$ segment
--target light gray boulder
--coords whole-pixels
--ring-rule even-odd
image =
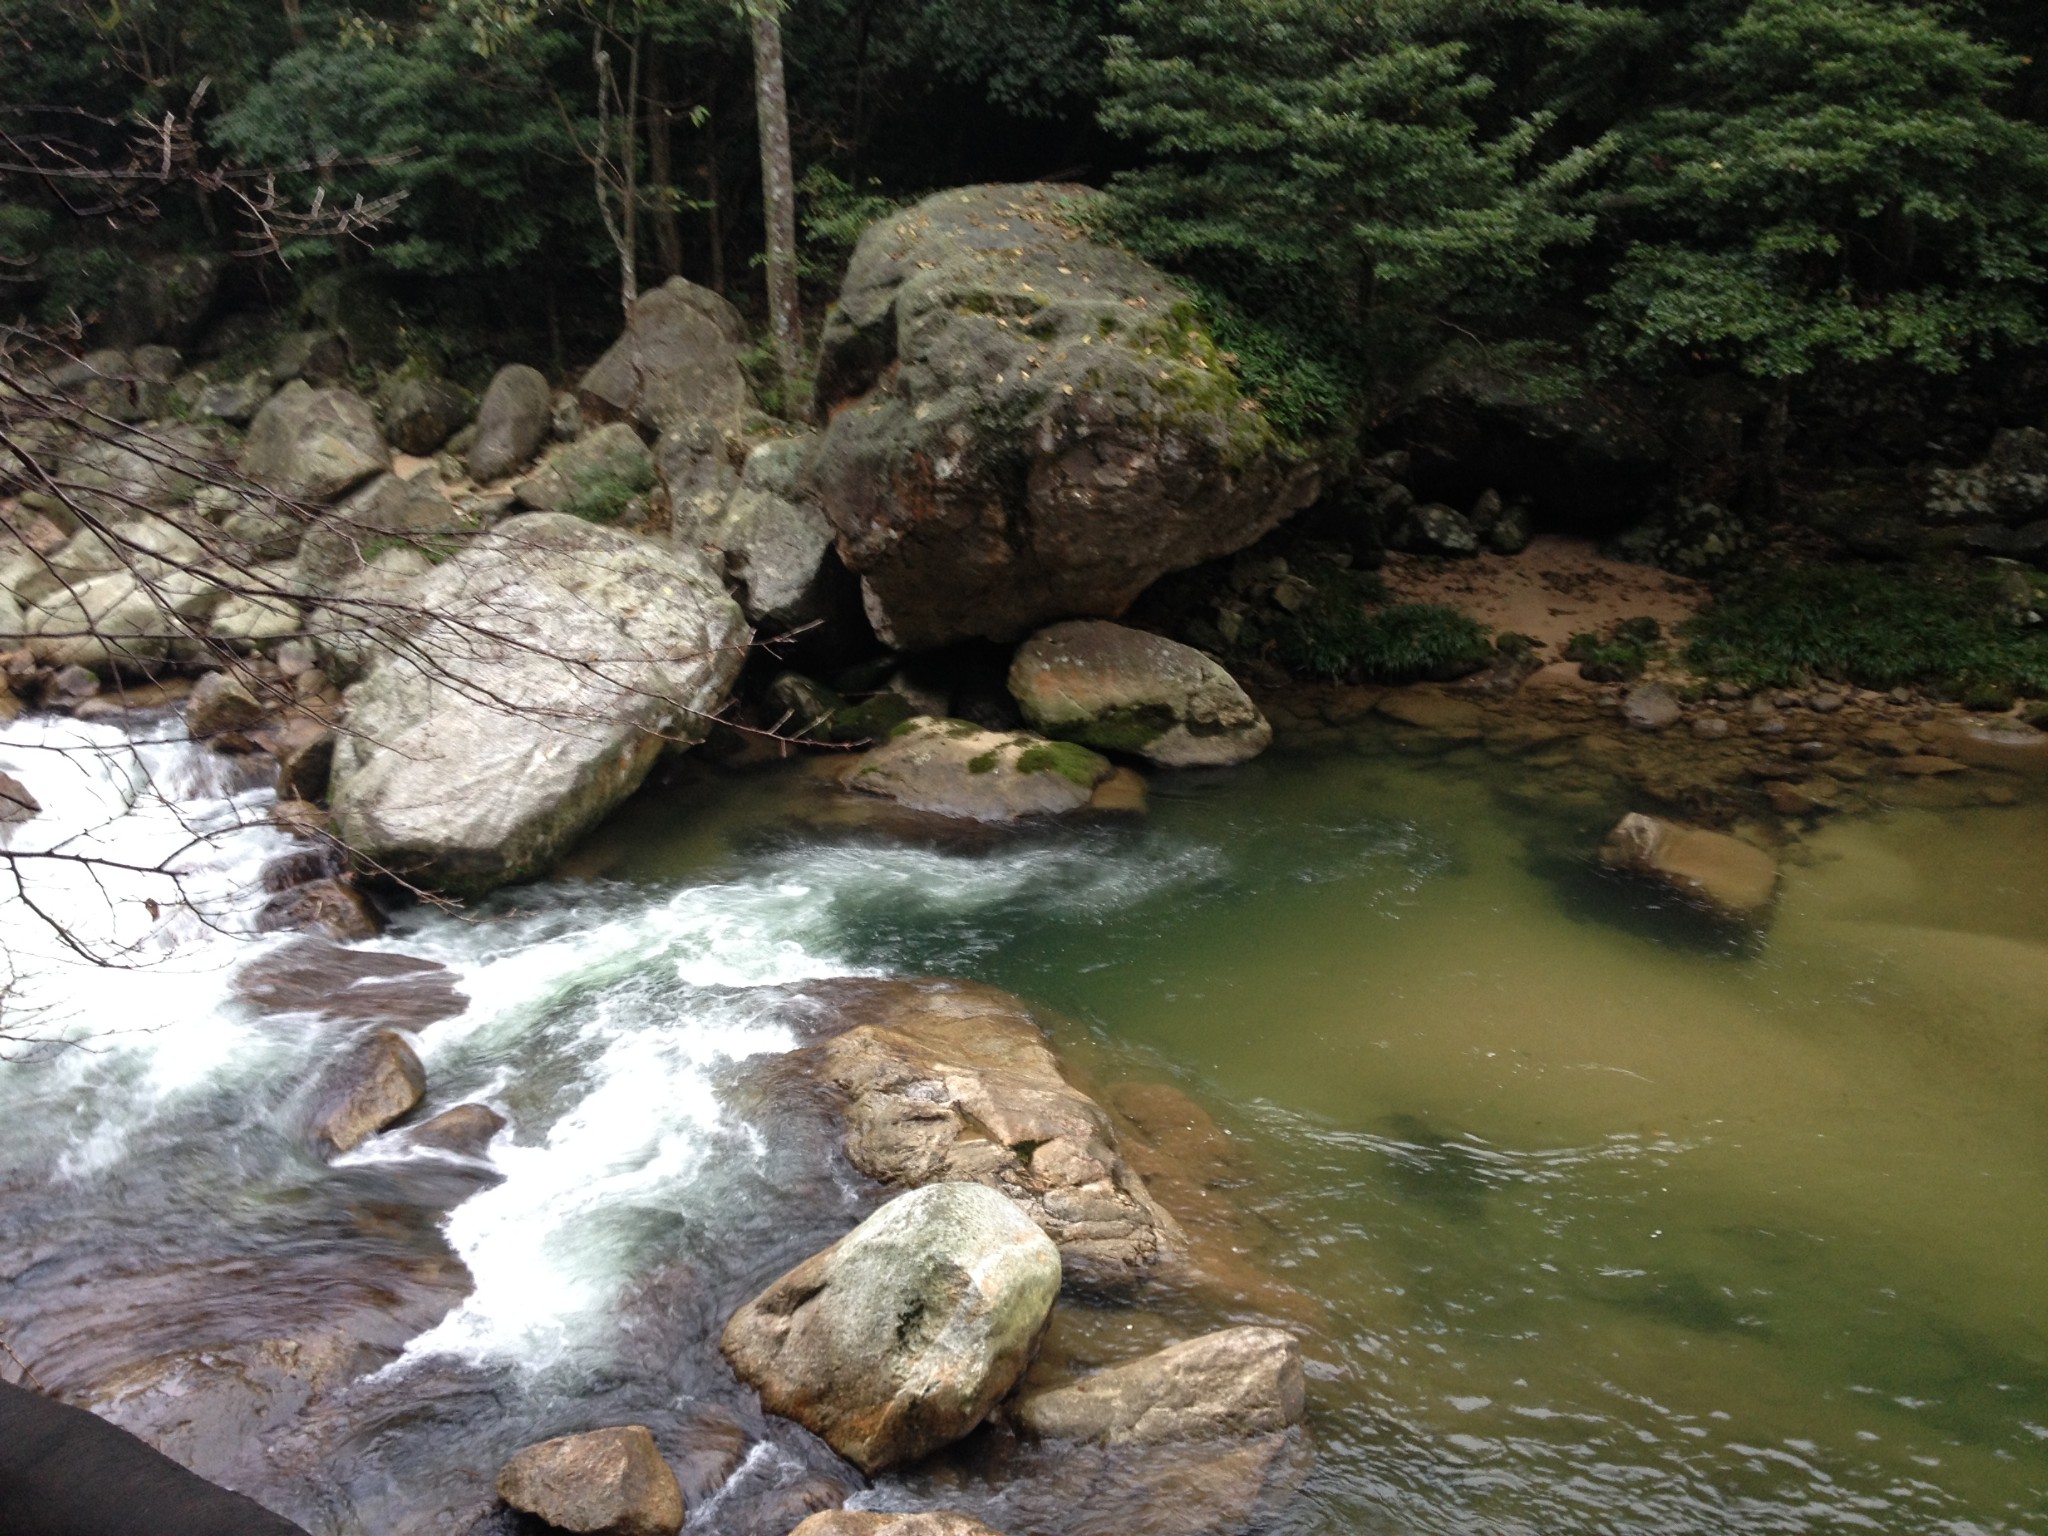
[[[385,549],[394,547],[422,547],[431,557],[445,540],[474,528],[475,522],[425,479],[406,480],[389,473],[376,477],[306,531],[296,558],[296,578],[308,594],[328,592]]]
[[[533,472],[515,484],[513,493],[521,505],[535,510],[570,513],[590,521],[604,523],[620,520],[635,500],[654,488],[657,478],[653,457],[632,426],[617,421],[550,451]]]
[[[1255,757],[1272,743],[1273,729],[1234,678],[1215,660],[1182,643],[1105,621],[1075,621],[1044,629],[1018,649],[1009,672],[1009,687],[1028,723],[1048,736],[1077,741],[1094,748],[1135,753],[1166,767],[1232,765]]]
[[[281,495],[310,502],[330,502],[390,465],[390,454],[368,403],[345,389],[314,389],[302,380],[294,380],[269,400],[254,418],[238,464],[244,474]]]
[[[806,488],[803,474],[817,443],[813,436],[763,442],[750,452],[736,486],[713,510],[708,493],[678,505],[670,482],[675,540],[718,553],[751,621],[767,630],[784,630],[828,618],[834,610],[828,583],[834,557],[832,528]]]
[[[411,597],[412,612],[374,646],[366,674],[347,691],[349,729],[336,749],[330,802],[342,840],[361,855],[435,887],[466,895],[540,874],[640,783],[661,751],[701,741],[737,674],[750,634],[739,609],[703,562],[642,539],[557,513],[510,518],[424,577]]]
[[[804,1425],[868,1474],[924,1456],[969,1434],[1013,1387],[1031,1361],[1060,1287],[1060,1261],[1054,1244],[1008,1198],[980,1184],[943,1182],[892,1199],[838,1242],[800,1264],[735,1313],[722,1333],[721,1348],[739,1375],[759,1390],[764,1407]]]
[[[1084,809],[1117,770],[1097,753],[1071,742],[1054,742],[1027,732],[994,732],[965,721],[916,716],[893,728],[887,740],[848,762],[842,782],[856,791],[889,799],[911,810],[987,822],[1009,822],[1031,817],[1067,814]]]

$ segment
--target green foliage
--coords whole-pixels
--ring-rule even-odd
[[[1759,377],[1791,378],[1825,366],[1899,358],[1941,374],[2001,346],[2042,339],[2039,288],[2048,269],[2048,130],[2006,115],[1997,104],[2021,61],[1948,25],[1942,6],[1875,0],[1754,0],[1731,27],[1696,50],[1682,77],[1683,98],[1628,129],[1622,217],[1634,237],[1603,299],[1615,352],[1640,365],[1698,358],[1728,361]]]
[[[805,278],[836,283],[856,243],[869,225],[896,212],[904,204],[879,192],[871,180],[859,189],[824,165],[814,165],[803,174],[797,184],[801,228],[800,271]]]
[[[1456,8],[1447,4],[1344,6],[1321,0],[1128,0],[1122,14],[1130,33],[1112,40],[1103,124],[1138,145],[1147,163],[1114,179],[1107,206],[1108,225],[1140,251],[1227,295],[1235,306],[1359,388],[1415,367],[1449,337],[1442,320],[1502,314],[1540,275],[1547,251],[1585,239],[1591,221],[1564,208],[1565,193],[1592,167],[1594,152],[1579,149],[1538,165],[1533,154],[1543,122],[1530,118],[1484,136],[1477,120],[1492,86],[1469,70],[1465,46],[1436,29]]]
[[[2048,695],[2048,634],[2023,624],[2011,592],[1999,577],[1965,565],[1910,569],[1856,565],[1773,569],[1732,587],[1690,625],[1686,661],[1706,675],[1728,678],[1750,686],[1793,686],[1818,676],[1872,688],[1930,684],[1962,696],[1975,689]]]
[[[117,247],[91,245],[51,250],[45,255],[46,281],[40,307],[41,319],[58,325],[67,321],[73,314],[88,318],[106,304],[122,281],[133,269],[132,259]]]
[[[1430,604],[1385,604],[1386,590],[1376,575],[1323,561],[1303,563],[1303,584],[1285,589],[1286,601],[1258,608],[1245,617],[1226,653],[1242,657],[1268,656],[1293,674],[1327,679],[1396,682],[1454,679],[1484,667],[1494,656],[1491,635],[1481,624],[1450,607]]]
[[[619,521],[635,498],[643,496],[653,489],[656,478],[651,463],[642,463],[625,472],[608,472],[594,477],[579,488],[576,493],[561,509],[568,514],[596,523],[613,523]]]
[[[1629,682],[1641,677],[1652,659],[1661,649],[1662,630],[1656,620],[1644,617],[1622,620],[1605,634],[1582,632],[1572,636],[1562,652],[1564,659],[1578,663],[1585,679],[1598,682]]]

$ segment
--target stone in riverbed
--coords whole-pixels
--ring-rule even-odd
[[[360,856],[430,886],[467,895],[538,875],[641,783],[660,753],[701,741],[736,676],[750,635],[740,610],[700,558],[556,513],[510,518],[425,577],[412,600],[418,617],[403,649],[382,648],[348,694],[348,728],[336,745],[329,796],[340,837]]]
[[[1024,1395],[1006,1409],[1009,1420],[1023,1432],[1041,1439],[1116,1445],[1141,1445],[1279,1433],[1302,1422],[1305,1412],[1305,1382],[1299,1345],[1291,1335],[1273,1328],[1235,1327],[1176,1344],[1154,1354],[1100,1371],[1071,1385]]]
[[[937,1511],[917,1513],[893,1513],[847,1510],[828,1510],[810,1516],[790,1532],[788,1536],[1001,1536],[982,1522],[954,1511]]]
[[[0,827],[28,821],[41,812],[41,804],[21,781],[9,774],[0,771]]]
[[[612,522],[624,515],[633,500],[654,488],[658,478],[653,457],[632,426],[614,422],[549,452],[537,468],[513,486],[515,498],[524,506],[543,511],[568,512],[595,522]]]
[[[909,809],[986,822],[1003,822],[1075,812],[1090,806],[1097,788],[1113,777],[1113,764],[1074,742],[1055,742],[1024,732],[989,732],[968,722],[916,716],[896,727],[885,742],[849,762],[842,780],[849,788],[895,801]]]
[[[368,403],[342,389],[315,390],[302,381],[293,381],[265,404],[252,423],[239,463],[244,474],[282,495],[310,502],[328,502],[390,465],[390,455]]]
[[[751,407],[750,393],[738,359],[745,342],[745,322],[735,307],[718,294],[678,277],[637,298],[620,339],[585,373],[577,388],[577,400],[586,423],[631,421],[660,432],[696,416],[725,426],[743,421]]]
[[[471,1103],[456,1106],[432,1117],[412,1129],[408,1138],[412,1144],[473,1158],[483,1158],[493,1137],[507,1124],[504,1117],[485,1105]]]
[[[627,1425],[557,1438],[525,1448],[504,1465],[495,1482],[500,1499],[513,1508],[536,1517],[555,1529],[587,1536],[676,1536],[686,1518],[682,1491],[645,1426]]]
[[[399,1034],[381,1029],[360,1042],[327,1077],[313,1127],[316,1139],[336,1153],[347,1152],[411,1112],[424,1098],[425,1073],[417,1055]]]
[[[1069,1279],[1094,1290],[1124,1290],[1157,1269],[1185,1257],[1187,1239],[1124,1156],[1103,1108],[1066,1081],[1037,1021],[1019,999],[997,989],[963,981],[848,979],[808,983],[792,990],[793,1012],[807,1032],[823,1026],[835,1032],[809,1052],[816,1076],[844,1104],[845,1149],[856,1168],[885,1183],[914,1186],[961,1179],[986,1184],[1014,1200],[1057,1244]]]
[[[207,673],[195,686],[187,704],[186,719],[188,733],[196,739],[250,730],[265,720],[267,711],[243,678],[228,671]]]
[[[308,1012],[328,1018],[380,1023],[410,1030],[465,1011],[469,999],[456,988],[454,974],[440,963],[409,955],[346,948],[316,939],[301,939],[286,944],[246,965],[235,977],[234,990],[240,999],[265,1014]]]
[[[1029,183],[943,191],[874,224],[861,237],[822,340],[816,404],[827,425],[813,475],[847,567],[860,576],[878,634],[906,651],[975,637],[1007,642],[1064,617],[1115,617],[1161,576],[1246,547],[1317,495],[1318,466],[1271,424],[1180,286],[1133,255],[1089,238],[1070,214],[1093,196],[1083,189]]]
[[[889,1202],[835,1244],[797,1266],[733,1314],[720,1345],[739,1375],[756,1387],[767,1410],[796,1420],[869,1475],[926,1455],[969,1434],[1021,1377],[1046,1326],[1061,1281],[1058,1249],[1012,1201],[980,1183],[943,1183],[912,1191]]]
[[[1621,710],[1623,720],[1632,729],[1648,732],[1663,731],[1683,719],[1683,709],[1676,695],[1665,684],[1649,683],[1631,688],[1622,701]]]
[[[1737,922],[1756,922],[1767,913],[1775,894],[1779,867],[1769,854],[1726,834],[1690,827],[1633,812],[1612,829],[1600,851],[1600,862],[1608,869],[1653,881],[1721,918]]]
[[[383,920],[368,899],[346,879],[328,878],[315,880],[275,894],[259,912],[255,924],[258,932],[304,932],[345,943],[375,938],[383,931]]]
[[[1240,686],[1221,665],[1199,651],[1166,638],[1105,621],[1080,621],[1055,625],[1036,634],[1017,651],[1008,675],[1008,686],[1031,726],[1049,736],[1077,741],[1095,749],[1132,752],[1169,767],[1233,765],[1254,758],[1272,742],[1272,728]]]

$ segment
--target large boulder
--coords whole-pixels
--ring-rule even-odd
[[[884,639],[909,650],[970,638],[1013,640],[1050,621],[1082,615],[1115,616],[1161,575],[1244,548],[1316,495],[1317,467],[1268,422],[1180,288],[1134,255],[1089,240],[1067,216],[1083,189],[1030,185],[978,187],[938,194],[869,228],[857,248],[823,339],[817,403],[830,423],[815,468],[820,497],[848,567],[864,578],[871,616]]]
[[[287,385],[265,404],[253,420],[239,463],[244,474],[286,497],[313,502],[329,502],[390,465],[390,454],[368,403],[344,389],[315,389],[300,380]]]
[[[221,589],[198,568],[206,552],[192,536],[167,519],[142,516],[76,534],[15,586],[30,651],[39,663],[52,667],[78,666],[101,669],[118,662],[160,660],[192,626],[204,620],[220,600]]]
[[[1607,869],[1650,881],[1717,917],[1743,924],[1758,921],[1768,913],[1780,875],[1772,856],[1728,834],[1686,826],[1636,812],[1625,816],[1609,834],[1600,851],[1600,861]]]
[[[979,1183],[946,1183],[915,1190],[890,1201],[839,1241],[791,1270],[733,1315],[720,1344],[738,1374],[757,1388],[766,1409],[797,1421],[869,1474],[924,1456],[964,1436],[979,1425],[1028,1367],[1060,1287],[1060,1260],[1053,1244],[1011,1200]]]
[[[155,341],[186,348],[197,339],[213,309],[229,261],[217,254],[169,253],[141,257],[125,265],[100,309],[92,334],[101,345],[131,347]]]
[[[816,445],[812,437],[768,441],[752,449],[736,487],[716,509],[705,506],[708,497],[687,498],[679,504],[671,478],[672,525],[677,542],[718,552],[751,620],[768,630],[784,630],[827,618],[832,610],[829,585],[833,540],[831,527],[807,491],[803,474]]]
[[[511,518],[427,575],[416,590],[407,626],[374,649],[366,675],[347,692],[350,728],[336,747],[330,802],[342,840],[364,858],[442,889],[467,894],[538,875],[640,783],[663,748],[700,741],[727,695],[750,637],[741,613],[712,572],[691,556],[568,516],[542,513]]]
[[[657,479],[653,457],[632,426],[614,422],[551,451],[533,472],[516,483],[513,493],[521,505],[537,510],[567,512],[593,522],[616,522],[634,499],[653,489]]]
[[[487,388],[478,412],[475,438],[469,450],[467,464],[471,477],[482,485],[504,478],[529,462],[551,433],[552,397],[546,376],[528,365],[510,365],[499,370]]]
[[[549,1527],[586,1536],[676,1536],[685,1518],[684,1498],[676,1477],[663,1459],[650,1431],[642,1425],[626,1425],[557,1438],[522,1449],[500,1470],[495,1484],[500,1498],[512,1508],[540,1519]]]
[[[737,310],[721,296],[678,277],[638,298],[629,314],[624,335],[583,375],[576,396],[587,423],[633,421],[658,432],[695,416],[723,425],[740,423],[750,411],[751,399],[738,359],[745,342],[745,325]]]
[[[1301,1423],[1305,1414],[1305,1380],[1299,1344],[1285,1331],[1263,1327],[1235,1327],[1179,1343],[1146,1357],[1100,1371],[1073,1384],[1021,1396],[1005,1410],[1012,1424],[1036,1438],[1110,1445],[1141,1445],[1274,1434]]]
[[[1187,645],[1105,621],[1076,621],[1042,630],[1018,650],[1009,673],[1009,687],[1028,721],[1037,731],[1104,750],[1130,751],[1169,767],[1230,765],[1255,757],[1272,742],[1272,727],[1229,673],[1213,659]]]
[[[1094,802],[1097,792],[1117,771],[1104,757],[1074,743],[1051,741],[1027,732],[993,732],[964,721],[917,716],[895,727],[886,741],[847,763],[842,782],[856,791],[892,800],[909,810],[986,822],[1009,822],[1082,810]]]
[[[414,456],[434,453],[470,418],[471,398],[461,389],[438,376],[406,374],[394,377],[382,392],[381,403],[385,436],[398,451]]]
[[[964,1179],[988,1185],[1014,1200],[1057,1244],[1069,1278],[1093,1290],[1119,1290],[1186,1256],[1186,1238],[1174,1218],[1159,1206],[1128,1162],[1104,1109],[1066,1081],[1036,1019],[1018,998],[991,987],[963,981],[847,979],[807,983],[792,994],[793,1016],[834,1032],[809,1052],[816,1079],[843,1108],[846,1152],[857,1169],[887,1184],[917,1186]]]

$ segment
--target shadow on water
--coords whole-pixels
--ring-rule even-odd
[[[1525,861],[1526,871],[1553,891],[1558,911],[1571,922],[1621,932],[1677,951],[1739,960],[1754,959],[1765,951],[1765,933],[1759,928],[1731,923],[1639,879],[1606,871],[1579,846],[1533,845]]]

